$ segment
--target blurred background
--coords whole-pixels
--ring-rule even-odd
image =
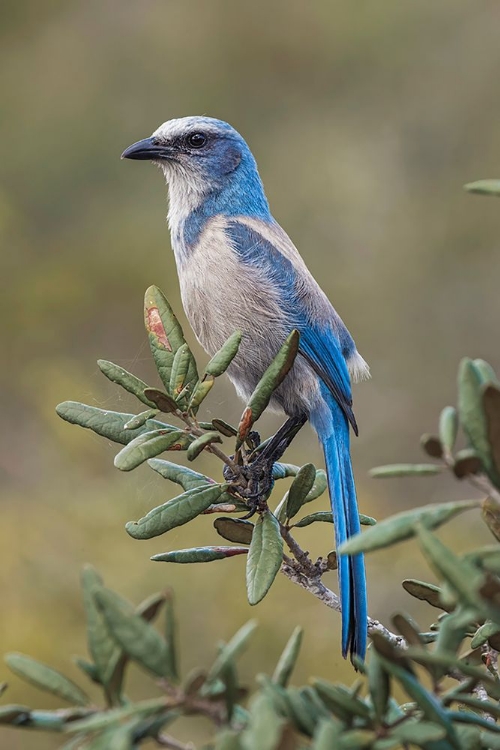
[[[197,566],[171,566],[149,563],[151,553],[216,541],[209,517],[150,542],[132,541],[122,527],[176,492],[146,467],[125,475],[112,468],[116,446],[56,418],[54,405],[68,398],[116,410],[143,410],[105,380],[95,365],[96,358],[108,358],[156,384],[142,321],[142,296],[148,284],[159,284],[183,319],[166,222],[166,190],[161,175],[149,164],[119,161],[121,151],[169,118],[203,113],[230,121],[246,137],[257,159],[275,217],[285,227],[349,327],[372,370],[373,380],[355,387],[355,406],[361,434],[353,449],[361,510],[380,519],[412,505],[473,495],[473,491],[448,477],[385,481],[368,478],[370,466],[421,458],[419,434],[435,430],[440,408],[455,401],[455,373],[461,356],[483,357],[499,368],[499,201],[464,194],[463,182],[500,175],[499,3],[492,1],[441,0],[357,2],[346,0],[255,0],[251,3],[216,0],[2,0],[0,30],[0,91],[1,392],[1,651],[19,650],[53,664],[82,683],[70,655],[86,653],[78,578],[83,562],[95,564],[108,584],[135,601],[168,585],[176,590],[183,670],[211,663],[218,639],[226,639],[252,615],[262,624],[242,667],[245,675],[271,668],[295,623],[306,626],[306,639],[296,681],[315,675],[351,681],[354,673],[339,655],[339,617],[283,578],[255,611],[246,604],[242,558]],[[404,593],[399,582],[406,576],[433,580],[415,545],[407,544],[369,557],[370,613],[388,623],[390,612],[404,607],[426,628],[436,614]],[[470,513],[456,520],[442,535],[460,550],[489,540],[478,517]],[[59,748],[62,739],[1,728],[0,745],[11,750]],[[213,390],[204,414],[236,421],[241,408],[228,381]],[[0,679],[10,682],[7,701],[52,708],[52,699],[28,688],[0,665]],[[286,456],[291,462],[322,461],[308,426]],[[303,529],[304,546],[319,554],[331,549],[331,527]],[[155,694],[146,676],[131,669],[128,690],[136,698]],[[201,741],[211,728],[198,719],[178,728],[181,739]],[[197,466],[220,477],[220,465],[206,457]],[[202,362],[207,361],[186,325],[187,336]],[[270,417],[261,426],[268,435],[279,423]]]

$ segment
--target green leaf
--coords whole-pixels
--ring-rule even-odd
[[[170,387],[170,380],[175,354],[179,348],[186,344],[182,329],[167,300],[160,290],[153,285],[146,291],[145,300],[145,323],[151,349],[156,366],[161,379],[166,389]],[[194,384],[198,379],[195,363],[193,357],[190,362],[190,366],[187,373],[186,382]]]
[[[57,414],[66,421],[91,430],[101,436],[118,443],[125,445],[146,431],[161,428],[167,430],[173,430],[177,428],[155,420],[148,420],[145,425],[135,430],[125,429],[125,425],[135,418],[135,414],[112,412],[72,401],[66,401],[56,407]]]
[[[273,682],[283,687],[287,686],[299,655],[301,645],[303,636],[303,629],[297,626],[292,633],[280,657],[273,674],[272,679]]]
[[[147,460],[156,456],[168,450],[182,450],[187,448],[190,444],[192,440],[191,436],[183,430],[165,430],[162,429],[146,432],[135,438],[127,445],[115,456],[114,463],[115,467],[123,471],[131,471]]]
[[[192,461],[207,447],[215,443],[222,443],[222,440],[218,432],[213,431],[211,432],[207,432],[194,440],[190,445],[187,451],[187,456],[188,460]]]
[[[175,413],[179,410],[180,406],[174,398],[160,389],[154,388],[145,388],[145,395],[156,405],[157,409],[164,413]]]
[[[481,503],[481,514],[484,521],[495,538],[500,542],[500,505],[495,499],[488,497]]]
[[[228,643],[222,647],[221,651],[208,673],[207,678],[207,682],[213,682],[219,678],[224,670],[235,660],[238,658],[247,646],[249,641],[258,626],[256,620],[250,620],[238,630],[236,634],[232,637]]]
[[[237,430],[225,421],[221,419],[213,419],[209,425],[222,434],[227,437],[235,437],[237,434]],[[210,427],[207,428],[210,429]]]
[[[88,678],[93,682],[97,684],[101,684],[101,681],[98,669],[97,669],[96,665],[83,659],[79,657],[73,657],[73,661]]]
[[[148,385],[143,381],[123,368],[111,362],[99,359],[97,363],[100,370],[109,380],[119,385],[127,391],[135,396],[139,400],[150,408],[154,408],[156,405],[145,396],[144,392]]]
[[[471,360],[466,358],[460,363],[458,378],[459,391],[458,396],[458,407],[461,425],[472,446],[476,451],[488,475],[496,484],[500,484],[500,475],[495,468],[488,436],[488,427],[483,407],[483,382],[484,372]]]
[[[354,554],[376,550],[413,537],[416,533],[416,526],[419,522],[428,529],[436,528],[445,523],[458,514],[466,510],[477,507],[478,501],[472,500],[429,505],[397,514],[373,526],[361,535],[357,535],[341,545],[340,554]]]
[[[171,551],[154,555],[150,559],[153,561],[158,561],[178,563],[201,563],[214,561],[248,553],[247,547],[221,546],[219,547],[213,546],[201,547]]]
[[[415,703],[429,722],[438,724],[445,730],[446,736],[453,748],[460,749],[456,732],[447,712],[442,706],[437,698],[420,684],[415,676],[407,671],[401,666],[388,660],[385,657],[379,656],[383,665],[390,674],[400,683],[402,688]]]
[[[282,479],[290,477],[295,477],[299,471],[300,467],[290,464],[277,462],[273,464],[272,472],[272,476],[274,480],[278,479]]]
[[[82,570],[81,581],[83,592],[83,600],[87,623],[87,635],[89,651],[95,664],[100,680],[106,687],[109,683],[114,666],[119,658],[121,653],[110,635],[102,614],[96,606],[94,595],[95,591],[103,587],[102,579],[92,566],[86,565]],[[117,691],[110,697],[113,702],[118,696]]]
[[[500,180],[494,179],[485,179],[465,184],[464,189],[468,192],[485,195],[500,195]]]
[[[446,732],[445,728],[433,722],[425,721],[415,718],[410,718],[390,730],[391,737],[395,737],[402,743],[416,745],[425,749],[427,747],[427,743],[439,740],[446,736]]]
[[[116,727],[98,735],[86,746],[87,750],[133,750],[132,739],[132,732],[130,727],[126,726],[119,727]]]
[[[484,645],[488,640],[492,636],[497,635],[500,631],[500,625],[495,623],[488,619],[484,624],[479,627],[476,632],[471,641],[470,645],[472,649],[478,648]]]
[[[331,511],[320,511],[304,517],[294,524],[293,525],[294,528],[300,528],[308,526],[315,522],[322,522],[333,523],[333,515]],[[363,514],[359,514],[360,525],[373,526],[377,523],[375,519],[369,516]]]
[[[443,409],[440,415],[439,424],[439,437],[444,449],[447,454],[451,455],[456,441],[458,431],[459,423],[457,410],[453,406],[448,406]]]
[[[287,338],[274,359],[263,375],[256,387],[243,413],[238,429],[238,436],[237,449],[244,442],[254,423],[258,420],[269,404],[273,393],[285,378],[293,365],[298,349],[300,336],[297,330],[293,330]]]
[[[205,368],[205,373],[214,377],[217,377],[223,374],[227,369],[237,353],[242,339],[242,331],[235,331],[226,341],[211,359]]]
[[[126,606],[123,600],[113,592],[104,588],[94,590],[94,595],[98,606],[103,615],[112,636],[117,643],[129,657],[154,674],[160,677],[170,677],[170,664],[167,644],[154,627],[147,622],[130,607]]]
[[[372,478],[388,478],[414,476],[425,476],[436,475],[442,472],[442,466],[435,464],[394,464],[372,468],[369,473]]]
[[[344,729],[343,725],[337,719],[329,719],[320,722],[314,734],[311,750],[332,750],[341,746],[339,744]]]
[[[405,579],[402,583],[403,588],[412,596],[428,603],[432,606],[442,610],[446,609],[446,608],[441,601],[441,589],[438,587],[432,584],[414,579]]]
[[[274,750],[278,747],[284,726],[285,722],[283,718],[277,715],[269,701],[263,693],[259,693],[253,700],[250,710],[250,717],[248,725],[241,735],[241,743],[243,750]]]
[[[346,689],[339,685],[334,685],[322,679],[314,678],[312,682],[313,687],[331,710],[343,720],[347,717],[351,717],[356,716],[365,720],[369,718],[370,714],[370,710],[365,702],[353,695]]]
[[[130,536],[137,539],[149,539],[189,522],[205,511],[220,498],[220,497],[228,485],[214,484],[207,487],[196,487],[170,500],[166,503],[153,509],[143,517],[136,522],[128,522],[125,527]]]
[[[210,376],[206,376],[203,380],[199,381],[195,386],[187,408],[189,412],[195,413],[212,388],[214,383],[214,378]]]
[[[198,380],[197,373],[194,381],[189,380],[188,375],[191,367],[192,372],[194,359],[188,344],[184,343],[177,350],[174,357],[170,377],[170,383],[168,393],[177,401],[181,402],[180,395],[185,387],[192,391],[195,385]],[[196,364],[194,364],[194,371],[196,371]]]
[[[248,602],[252,605],[257,604],[264,598],[272,584],[281,566],[283,555],[283,543],[278,522],[271,512],[268,511],[261,515],[254,527],[247,560],[246,578]]]
[[[10,724],[17,726],[29,725],[31,709],[22,705],[11,704],[0,706],[0,725]]]
[[[408,644],[411,645],[421,646],[423,643],[420,633],[420,629],[413,619],[408,615],[398,612],[397,612],[390,617],[395,628],[405,639]]]
[[[153,418],[158,414],[158,410],[156,409],[149,409],[136,415],[124,425],[124,429],[128,431],[131,430],[136,430],[141,427],[145,425],[147,421]]]
[[[239,544],[250,544],[251,542],[254,525],[252,522],[246,520],[223,517],[220,517],[215,520],[213,525],[220,536],[232,542]]]
[[[20,653],[10,653],[5,656],[5,661],[13,673],[42,690],[49,692],[70,703],[81,706],[85,706],[89,704],[89,698],[77,685],[59,672],[52,668],[30,657]]]
[[[312,489],[316,478],[316,470],[313,464],[309,463],[300,468],[289,490],[286,511],[286,516],[289,520],[295,516],[306,501],[308,495]]]
[[[163,696],[159,698],[155,698],[97,713],[89,717],[78,721],[72,722],[67,726],[66,731],[73,733],[100,731],[110,729],[122,722],[135,716],[146,717],[166,710],[166,698]]]
[[[167,646],[168,673],[172,681],[177,682],[179,679],[179,674],[177,660],[176,625],[174,607],[174,597],[171,590],[167,590],[165,594],[165,639]]]
[[[368,684],[371,701],[379,724],[384,718],[388,709],[390,694],[390,682],[388,674],[380,660],[376,651],[372,649],[368,664]]]
[[[162,459],[154,458],[148,460],[148,465],[164,478],[169,480],[181,486],[185,491],[198,487],[205,486],[209,484],[213,484],[206,476],[191,469]]]
[[[216,735],[214,750],[241,750],[240,734],[237,730],[225,729]]]
[[[466,561],[457,557],[423,525],[418,524],[416,529],[421,548],[430,565],[439,577],[444,578],[466,606],[470,606],[474,610],[485,611],[478,592],[484,577],[479,570]]]

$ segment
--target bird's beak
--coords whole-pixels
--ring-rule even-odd
[[[121,154],[121,159],[148,160],[167,159],[169,156],[168,150],[165,146],[161,146],[155,142],[153,138],[149,137],[135,143],[130,146]]]

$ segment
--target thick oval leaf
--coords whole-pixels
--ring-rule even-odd
[[[333,523],[333,515],[331,511],[320,511],[304,517],[294,524],[293,525],[294,528],[300,528],[308,526],[315,522],[322,522]],[[376,525],[377,521],[371,517],[363,514],[359,514],[359,521],[361,525],[372,526]]]
[[[283,687],[287,686],[292,673],[298,658],[303,636],[303,629],[297,626],[292,633],[280,657],[273,674],[272,679],[273,682]]]
[[[192,520],[209,508],[211,504],[216,503],[228,485],[215,484],[204,487],[195,488],[176,497],[164,504],[153,509],[145,516],[136,522],[127,522],[126,527],[127,532],[136,539],[147,539],[155,537]]]
[[[286,509],[286,516],[289,520],[295,516],[306,501],[308,495],[312,489],[316,478],[316,470],[313,464],[309,463],[301,467],[294,480],[288,493],[288,497]]]
[[[500,195],[500,180],[494,179],[484,179],[465,184],[464,189],[469,192],[478,194],[494,196]]]
[[[474,649],[478,648],[484,645],[488,640],[492,636],[497,635],[500,631],[500,625],[495,623],[488,619],[483,625],[478,628],[471,641],[471,648]]]
[[[446,731],[444,727],[432,722],[415,719],[410,719],[401,723],[396,727],[390,730],[391,736],[397,738],[401,743],[415,745],[421,747],[425,747],[427,743],[439,740],[446,736]]]
[[[237,434],[237,430],[225,421],[221,419],[213,419],[207,428],[210,429],[211,427],[227,437],[235,437]],[[199,426],[203,426],[201,422]]]
[[[235,519],[224,517],[220,517],[214,520],[214,526],[218,534],[228,540],[240,544],[250,544],[254,527],[253,523],[249,521],[241,519]]]
[[[320,723],[314,734],[313,743],[311,747],[312,750],[331,750],[338,747],[344,728],[340,721],[333,719],[325,720]]]
[[[167,300],[160,290],[153,285],[146,291],[145,300],[145,323],[151,349],[156,366],[161,379],[166,389],[169,389],[174,356],[178,349],[186,343],[184,337],[182,329]],[[190,368],[187,374],[187,381],[194,384],[198,379],[194,358],[190,363]]]
[[[56,670],[21,653],[10,653],[5,656],[5,660],[10,669],[17,675],[42,690],[49,692],[70,703],[75,705],[84,706],[89,704],[89,698],[78,686],[66,677]]]
[[[96,590],[94,595],[98,606],[103,615],[112,636],[117,643],[129,657],[154,674],[160,677],[170,677],[169,667],[168,648],[166,642],[155,629],[139,615],[125,607],[122,599],[109,590],[102,588]]]
[[[171,551],[154,555],[150,559],[153,561],[158,561],[178,563],[204,563],[227,558],[248,553],[248,548],[244,547],[221,547],[211,546],[209,547],[203,547],[193,548]]]
[[[441,465],[431,464],[395,464],[372,468],[369,473],[371,477],[376,478],[408,477],[409,476],[427,476],[439,474],[442,470]]]
[[[383,720],[386,714],[388,708],[390,695],[390,683],[389,676],[382,664],[375,649],[373,649],[368,663],[368,685],[372,704],[379,723]]]
[[[457,478],[461,479],[470,475],[478,473],[482,470],[482,464],[481,459],[475,450],[476,449],[467,448],[457,452],[452,470]]]
[[[170,385],[168,391],[171,396],[176,400],[178,399],[185,386],[190,386],[194,388],[195,383],[188,380],[188,374],[193,356],[187,343],[183,343],[176,351],[172,365],[170,380]]]
[[[213,682],[218,679],[227,667],[237,659],[247,646],[249,641],[256,629],[258,624],[256,620],[250,620],[238,630],[228,643],[224,645],[207,675],[207,682]]]
[[[0,725],[9,724],[17,726],[29,725],[31,709],[22,705],[11,704],[0,706]]]
[[[361,535],[355,536],[342,545],[339,550],[340,554],[354,554],[371,551],[389,546],[393,544],[415,536],[416,532],[416,526],[419,522],[429,529],[436,528],[445,523],[458,514],[464,511],[478,506],[478,501],[472,500],[429,505],[409,511],[402,512],[376,524]]]
[[[242,331],[235,331],[227,340],[219,350],[212,358],[207,365],[205,369],[205,373],[214,377],[217,377],[223,374],[227,369],[238,352],[242,337]]]
[[[156,388],[146,388],[145,394],[156,406],[158,410],[164,413],[176,413],[179,409],[179,404],[175,401],[173,397],[161,390]]]
[[[453,406],[448,406],[443,409],[440,415],[439,424],[439,437],[445,451],[449,455],[451,455],[456,441],[459,424],[457,411]]]
[[[458,595],[463,604],[471,607],[473,611],[477,608],[481,613],[483,609],[479,593],[479,589],[484,578],[484,574],[464,559],[460,559],[423,525],[418,523],[416,529],[421,548],[431,567],[437,575],[445,580]]]
[[[161,429],[143,433],[133,440],[120,451],[116,456],[114,460],[114,466],[122,471],[129,471],[134,469],[147,460],[160,454],[168,450],[182,450],[188,447],[192,440],[191,436],[183,430],[165,430]]]
[[[412,596],[428,603],[432,606],[442,610],[446,609],[446,608],[441,601],[441,589],[435,585],[414,579],[405,579],[402,583],[403,588]]]
[[[299,471],[300,467],[295,465],[276,462],[273,466],[272,471],[272,475],[273,479],[282,479],[290,477],[295,477]]]
[[[304,503],[308,503],[316,499],[322,495],[326,491],[327,487],[327,476],[324,470],[321,469],[316,471],[316,475],[311,489],[307,495]]]
[[[423,449],[429,457],[440,459],[443,455],[443,447],[441,442],[438,436],[428,434],[424,434],[421,438],[420,442]]]
[[[485,387],[483,394],[483,406],[486,418],[487,434],[491,450],[493,462],[496,472],[500,472],[500,388],[490,384]]]
[[[106,687],[110,680],[113,669],[120,656],[121,651],[110,635],[102,614],[97,607],[94,595],[96,590],[103,588],[102,579],[92,566],[86,565],[82,571],[81,580],[87,625],[87,637],[89,651],[95,664],[100,680]],[[112,703],[117,695],[111,696]]]
[[[252,702],[250,709],[250,715],[248,723],[241,735],[241,745],[243,750],[274,750],[279,744],[285,722],[285,720],[276,713],[272,705],[263,693],[258,693]]]
[[[300,336],[297,330],[293,330],[287,338],[274,359],[263,375],[256,387],[243,413],[238,429],[238,447],[244,442],[253,425],[257,421],[269,404],[273,393],[285,378],[293,365],[298,349]]]
[[[222,443],[222,440],[218,432],[213,431],[211,432],[207,432],[194,440],[190,445],[187,451],[187,456],[188,460],[192,461],[207,447],[215,443]]]
[[[254,527],[247,562],[246,577],[248,601],[251,605],[255,605],[262,600],[267,593],[281,567],[283,556],[283,543],[278,522],[274,516],[269,511],[264,513]]]
[[[207,376],[196,384],[188,405],[188,411],[195,413],[212,388],[215,382],[213,377]]]
[[[458,397],[458,407],[461,425],[469,440],[472,447],[476,450],[487,473],[495,483],[500,484],[500,474],[496,471],[493,461],[490,443],[488,437],[488,427],[483,407],[483,380],[484,374],[471,359],[462,359],[459,370],[458,379],[459,392]]]
[[[163,459],[154,458],[148,460],[148,465],[164,478],[180,485],[185,491],[198,487],[205,486],[213,483],[209,478],[204,475],[184,466],[167,461]]]
[[[155,404],[145,396],[144,392],[148,385],[143,381],[123,368],[111,362],[104,360],[98,360],[97,363],[100,370],[109,380],[119,385],[132,394],[142,402],[151,408],[155,408]]]
[[[56,407],[57,414],[66,421],[91,430],[101,436],[118,443],[125,445],[144,432],[149,430],[161,428],[174,431],[174,427],[151,419],[143,426],[135,430],[125,429],[125,425],[135,418],[135,414],[121,413],[104,410],[73,401],[66,401]]]
[[[333,684],[323,679],[312,679],[313,687],[331,709],[339,718],[357,716],[362,719],[368,719],[370,715],[370,710],[366,703],[354,695],[342,686]]]
[[[481,504],[482,512],[482,518],[496,539],[500,542],[500,507],[496,500],[487,497]]]
[[[124,429],[128,431],[131,430],[136,430],[141,427],[145,425],[147,421],[153,418],[158,414],[158,410],[156,408],[152,409],[149,409],[136,415],[124,425]]]

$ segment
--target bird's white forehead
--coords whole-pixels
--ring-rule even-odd
[[[168,120],[158,127],[151,136],[169,139],[180,136],[197,129],[201,129],[205,132],[222,135],[231,133],[235,134],[234,130],[231,126],[224,122],[213,118],[198,116],[192,116]]]

